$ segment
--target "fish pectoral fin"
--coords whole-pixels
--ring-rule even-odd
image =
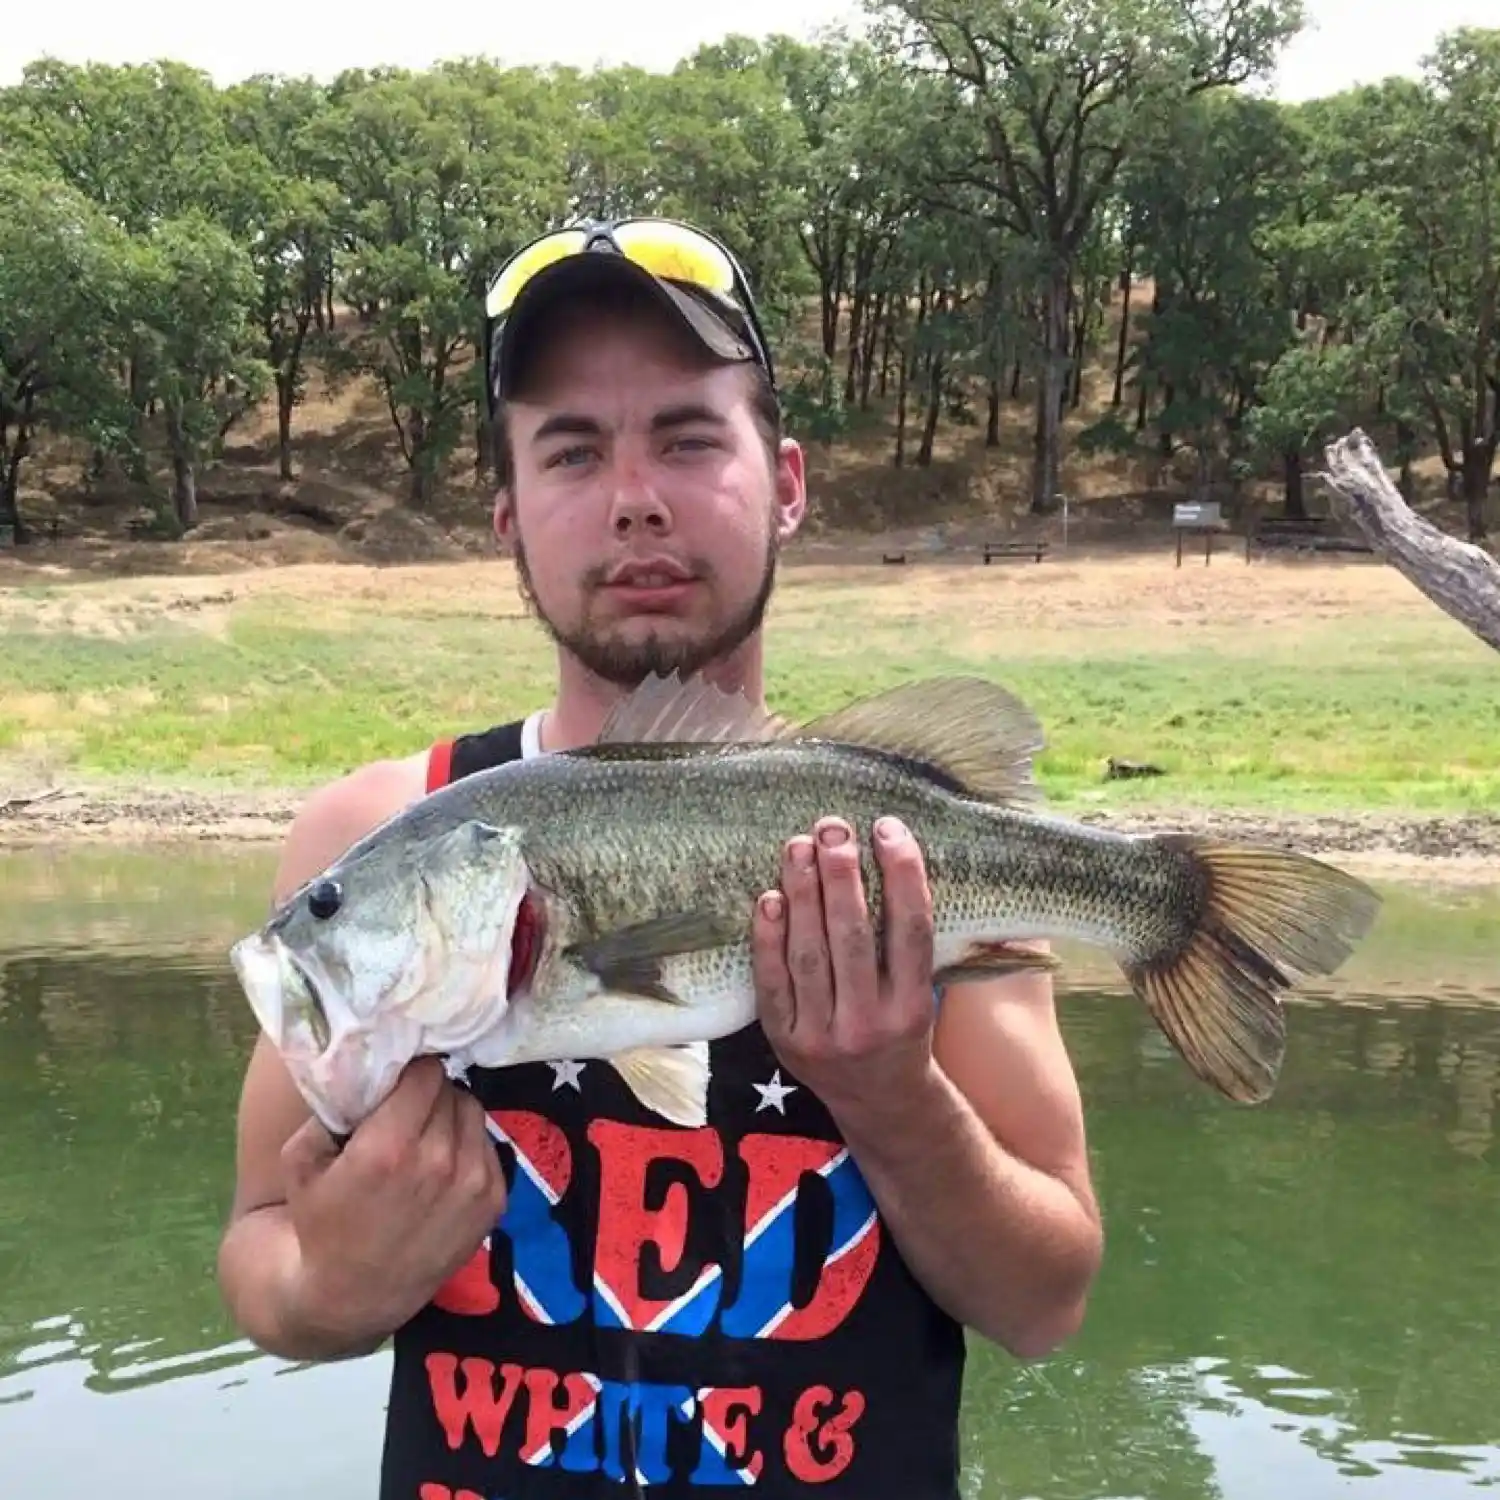
[[[1005,807],[1032,804],[1041,798],[1033,777],[1035,756],[1046,746],[1040,722],[1027,705],[1007,689],[975,676],[954,676],[906,684],[848,704],[799,727],[788,737],[830,740],[881,751],[933,766],[960,784],[971,797]]]
[[[700,1041],[673,1047],[631,1049],[608,1059],[635,1096],[643,1105],[676,1124],[690,1128],[700,1127],[706,1123],[708,1086],[710,1075],[709,1050],[706,1043]]]
[[[989,979],[1025,972],[1054,972],[1062,966],[1054,953],[1036,951],[1017,944],[1000,941],[992,943],[975,943],[955,962],[937,969],[933,976],[934,984],[939,987],[958,982]]]
[[[594,743],[724,743],[764,741],[780,738],[786,727],[783,721],[756,705],[742,693],[728,693],[702,677],[683,678],[675,672],[669,676],[651,675],[611,710]]]
[[[567,955],[590,970],[605,988],[678,1004],[686,1003],[663,984],[661,977],[662,958],[722,946],[737,941],[745,936],[745,922],[718,911],[691,911],[666,915],[616,930],[575,946]]]

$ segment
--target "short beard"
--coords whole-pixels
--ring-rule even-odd
[[[519,533],[514,539],[513,554],[521,596],[554,643],[596,677],[617,687],[634,688],[651,675],[669,676],[675,672],[687,678],[734,653],[761,628],[774,590],[780,546],[774,530],[768,539],[758,589],[749,604],[710,639],[700,642],[663,640],[653,635],[637,643],[602,639],[583,628],[566,631],[540,607]],[[586,594],[603,584],[608,570],[601,568],[591,571],[583,581]]]

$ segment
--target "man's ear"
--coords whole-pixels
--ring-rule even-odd
[[[496,492],[492,514],[492,529],[498,545],[503,549],[509,543],[514,527],[514,506],[511,491],[507,488],[501,488]]]
[[[805,456],[799,442],[785,437],[779,447],[776,472],[777,506],[777,528],[780,541],[785,544],[796,534],[805,516],[807,502],[806,491]]]

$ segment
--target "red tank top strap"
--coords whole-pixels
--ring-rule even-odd
[[[448,784],[451,776],[454,742],[450,738],[436,742],[430,747],[427,760],[426,791],[431,793]]]

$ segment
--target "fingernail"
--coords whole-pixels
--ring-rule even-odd
[[[883,817],[877,821],[875,829],[877,836],[885,843],[892,844],[900,842],[906,835],[905,825],[899,819],[892,817]]]
[[[819,831],[818,837],[823,846],[827,848],[833,848],[838,847],[845,843],[849,835],[847,827],[839,823],[831,823],[822,827]]]
[[[789,851],[791,863],[798,869],[807,869],[812,866],[814,859],[814,851],[810,840],[799,837],[791,842]]]
[[[766,919],[773,922],[779,922],[782,918],[784,906],[783,898],[780,892],[770,891],[763,894],[760,899],[761,910]]]

